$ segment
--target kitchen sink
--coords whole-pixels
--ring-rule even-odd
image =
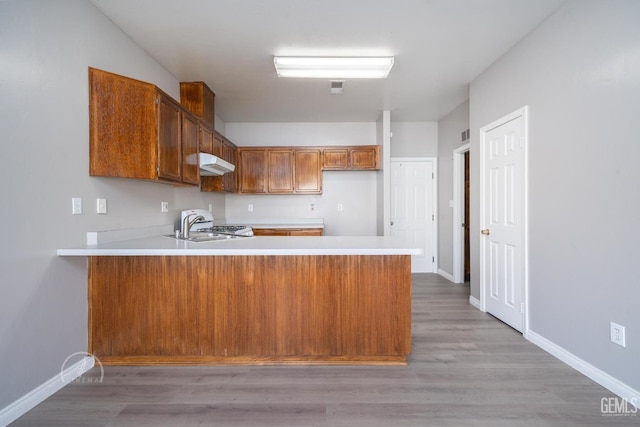
[[[252,237],[250,236],[237,235],[221,233],[201,232],[191,232],[189,238],[177,237],[174,235],[168,235],[164,236],[180,240],[191,242],[201,242],[222,241]]]

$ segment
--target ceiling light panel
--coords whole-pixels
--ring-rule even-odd
[[[274,57],[274,64],[279,77],[310,78],[386,78],[388,75],[394,63],[394,57]]]

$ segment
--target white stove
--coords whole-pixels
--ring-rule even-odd
[[[207,210],[201,209],[191,209],[182,211],[181,220],[182,225],[184,222],[184,218],[188,215],[200,215],[203,219],[194,223],[190,228],[190,232],[204,232],[228,234],[247,236],[253,236],[253,231],[251,227],[244,225],[213,225],[214,219],[212,213]]]
[[[209,228],[203,229],[199,229],[198,231],[218,233],[239,235],[248,236],[253,236],[253,232],[252,228],[247,226],[241,225],[216,225],[218,226],[213,226]]]

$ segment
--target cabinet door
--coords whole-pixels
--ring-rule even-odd
[[[158,123],[157,127],[158,131],[158,156],[157,163],[158,177],[179,182],[181,181],[181,144],[180,131],[181,113],[180,106],[164,94],[160,93],[158,97]]]
[[[215,99],[215,95],[207,85],[203,82],[180,82],[180,103],[189,111],[195,115],[208,127],[213,129],[215,124],[215,112],[214,107]]]
[[[232,172],[227,173],[223,175],[223,188],[225,192],[230,192],[234,193],[237,192],[237,172],[238,168],[237,163],[237,150],[235,146],[229,142],[225,140],[222,146],[222,158],[232,164],[236,165],[236,169]]]
[[[200,127],[200,152],[206,153],[213,154],[213,135],[211,131],[204,127]]]
[[[275,149],[267,151],[268,183],[268,193],[292,193],[294,189],[293,184],[293,150],[289,149]]]
[[[301,149],[295,151],[295,161],[294,188],[296,193],[318,194],[322,194],[322,179],[320,149]]]
[[[267,151],[264,149],[244,149],[239,152],[239,184],[241,193],[266,193],[267,189]]]
[[[253,231],[255,236],[289,236],[291,232],[287,229],[281,229],[261,228],[254,228]]]
[[[348,166],[348,149],[344,148],[334,148],[328,149],[328,148],[323,150],[323,169],[346,169]]]
[[[216,132],[213,133],[212,153],[213,155],[224,158],[223,149],[224,143],[224,139],[221,135]],[[235,162],[232,163],[235,164]]]
[[[377,169],[378,161],[378,146],[365,146],[361,147],[354,147],[350,149],[350,167],[356,169]]]
[[[156,130],[158,118],[157,93],[153,85],[96,69],[89,68],[90,156],[90,176],[106,176],[156,180],[158,164],[157,143],[158,136]]]
[[[199,146],[200,128],[198,119],[187,112],[182,112],[182,143],[182,183],[199,185]]]
[[[290,229],[289,231],[289,235],[292,236],[322,236],[323,234],[323,229],[319,228],[305,228],[303,229]]]

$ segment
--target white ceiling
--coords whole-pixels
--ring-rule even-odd
[[[565,0],[172,0],[90,0],[108,17],[180,81],[204,81],[216,92],[216,113],[226,122],[299,122],[376,121],[383,110],[390,110],[393,121],[436,121],[468,99],[468,85],[474,78],[563,4]],[[395,63],[388,79],[346,80],[343,95],[330,95],[329,81],[322,79],[285,79],[277,77],[273,64],[273,55],[291,56],[394,55]]]

